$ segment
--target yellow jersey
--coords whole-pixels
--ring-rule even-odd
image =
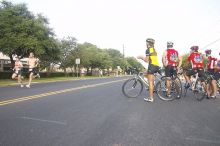
[[[157,53],[154,48],[150,47],[152,48],[148,48],[146,51],[146,56],[150,57],[149,58],[149,65],[159,66],[158,58]]]

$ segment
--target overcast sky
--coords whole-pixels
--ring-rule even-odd
[[[120,50],[122,53],[123,43],[125,47],[125,56],[136,56],[145,53],[146,48],[145,43],[146,38],[150,37],[156,39],[156,49],[159,53],[160,56],[166,48],[166,41],[173,41],[176,49],[182,54],[189,51],[189,48],[193,45],[198,45],[203,53],[205,48],[205,46],[219,39],[220,39],[220,0],[12,0],[12,2],[19,3],[26,3],[30,11],[34,12],[36,14],[41,13],[49,19],[50,24],[59,39],[68,36],[72,36],[77,38],[78,42],[82,43],[86,41],[94,44],[102,48],[112,48]],[[207,47],[213,50],[215,56],[218,57],[218,52],[220,52],[220,40],[215,43]]]

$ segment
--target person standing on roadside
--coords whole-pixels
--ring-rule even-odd
[[[154,78],[155,80],[154,74],[160,71],[160,69],[158,59],[157,52],[155,48],[154,49],[155,40],[151,38],[148,38],[146,41],[146,46],[147,48],[145,56],[139,56],[136,58],[141,59],[147,62],[148,64],[149,62],[148,69],[146,76],[148,80],[149,84],[149,97],[143,99],[148,102],[153,102],[154,100],[153,96],[154,88]]]

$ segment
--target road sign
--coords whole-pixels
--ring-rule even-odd
[[[80,58],[76,58],[75,62],[76,64],[80,64]]]

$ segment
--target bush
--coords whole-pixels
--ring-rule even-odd
[[[12,73],[13,72],[0,72],[0,79],[11,79]]]

